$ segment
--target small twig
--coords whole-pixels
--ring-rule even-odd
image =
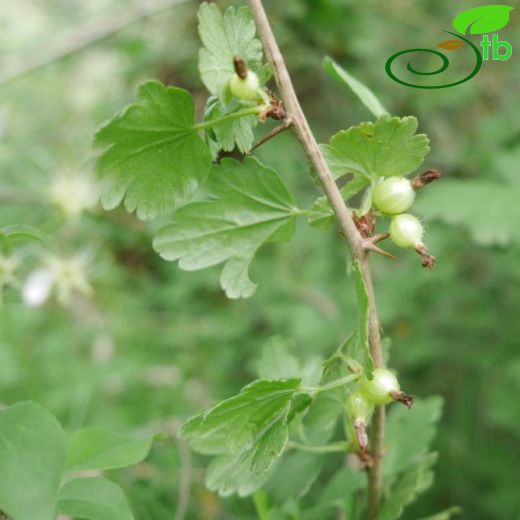
[[[36,52],[15,59],[11,67],[4,63],[0,68],[3,72],[0,76],[0,85],[8,83],[80,51],[109,37],[130,25],[142,19],[153,15],[163,10],[188,2],[190,0],[157,0],[152,4],[148,3],[131,10],[121,11],[104,23],[98,23],[94,26],[90,24],[66,34],[49,49],[45,49],[44,53]]]
[[[251,151],[255,150],[264,144],[284,131],[292,126],[293,122],[289,117],[283,123],[277,126],[268,132],[261,138],[259,142],[252,147]]]

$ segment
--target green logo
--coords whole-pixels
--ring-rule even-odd
[[[498,34],[493,34],[491,38],[488,33],[492,33],[501,29],[508,24],[512,7],[503,5],[489,5],[473,8],[460,13],[453,19],[453,26],[457,33],[445,31],[456,38],[440,42],[437,47],[446,51],[454,51],[467,46],[471,49],[475,64],[472,70],[462,79],[445,84],[431,85],[418,85],[400,79],[392,70],[395,60],[406,54],[415,53],[426,53],[438,57],[441,61],[440,65],[435,70],[427,71],[421,71],[414,67],[411,62],[407,63],[406,68],[410,73],[420,76],[435,76],[447,70],[450,64],[448,57],[440,51],[432,49],[422,48],[407,49],[393,54],[387,61],[385,67],[386,72],[391,79],[403,85],[414,88],[427,89],[436,89],[452,87],[466,82],[472,78],[479,72],[483,62],[491,59],[495,61],[508,61],[512,55],[512,47],[510,43],[504,40],[499,40]],[[483,35],[479,47],[469,40],[469,35]]]

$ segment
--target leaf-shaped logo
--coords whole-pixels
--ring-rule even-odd
[[[482,34],[500,30],[508,24],[512,7],[504,5],[489,5],[473,8],[460,13],[453,19],[453,27],[460,33],[464,35],[468,34]]]
[[[441,48],[445,50],[452,51],[462,48],[465,45],[463,41],[458,39],[453,39],[455,40],[448,40],[441,42],[436,47]]]

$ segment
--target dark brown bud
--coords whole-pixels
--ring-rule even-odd
[[[248,70],[247,66],[244,60],[238,56],[236,56],[233,58],[235,73],[243,80],[245,80],[247,76]]]
[[[416,191],[422,189],[426,185],[440,178],[442,175],[440,171],[435,169],[433,170],[429,170],[415,177],[411,182],[412,188]]]
[[[414,402],[414,396],[409,395],[402,391],[397,391],[395,392],[391,392],[390,394],[392,398],[396,401],[400,402],[406,406],[407,406],[410,410]]]
[[[428,250],[424,244],[417,244],[415,247],[415,251],[419,254],[421,258],[421,262],[422,266],[431,270],[433,269],[436,263],[436,259],[433,255],[429,254]]]
[[[371,237],[374,233],[376,220],[374,215],[370,212],[358,217],[354,212],[353,215],[353,219],[356,226],[360,233],[363,238],[367,238]]]

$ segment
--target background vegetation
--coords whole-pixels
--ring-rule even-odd
[[[139,3],[121,0],[0,0],[0,226],[16,223],[33,224],[53,238],[45,247],[20,242],[16,250],[23,262],[17,274],[19,285],[50,256],[82,255],[92,290],[33,308],[25,304],[17,288],[5,287],[0,319],[0,402],[5,405],[28,399],[36,400],[53,412],[70,432],[87,425],[122,431],[175,432],[182,421],[198,409],[233,394],[253,377],[261,349],[275,334],[292,339],[301,358],[332,352],[356,324],[354,281],[345,278],[347,254],[334,230],[319,232],[301,225],[295,241],[264,247],[253,267],[253,278],[262,282],[253,299],[235,302],[227,300],[218,285],[218,269],[188,273],[162,261],[151,249],[152,228],[120,210],[105,213],[95,205],[75,215],[51,187],[90,172],[92,134],[102,122],[135,96],[135,85],[150,77],[206,95],[197,73],[198,40],[195,13],[199,2],[187,1],[131,24],[119,32],[41,70],[10,79],[8,74],[38,55],[51,55],[57,44],[71,45],[94,29],[116,24]],[[488,62],[474,80],[456,88],[434,91],[410,89],[393,83],[384,73],[385,59],[397,50],[440,42],[462,3],[401,0],[296,0],[289,2],[265,1],[304,107],[319,138],[324,142],[331,133],[372,117],[347,89],[322,73],[322,57],[328,54],[372,88],[394,115],[416,115],[433,144],[426,166],[443,170],[446,179],[422,193],[417,207],[427,224],[430,249],[440,260],[432,274],[421,269],[415,255],[396,250],[396,262],[374,257],[373,263],[380,313],[403,387],[417,396],[441,395],[446,403],[435,447],[440,454],[434,486],[403,516],[412,520],[455,504],[464,508],[463,519],[520,519],[517,462],[520,458],[520,353],[518,349],[520,296],[520,168],[520,63],[514,54],[520,47],[519,19],[516,14],[501,35],[514,45],[510,62]],[[146,463],[112,475],[123,485],[138,519],[168,519],[187,506],[187,518],[215,519],[254,518],[252,505],[217,498],[203,488],[203,458],[191,455],[184,444],[174,440],[157,443]],[[262,147],[258,155],[282,173],[303,206],[315,198],[308,184],[309,169],[294,138],[288,134]],[[0,284],[6,282],[5,265],[0,270]],[[317,482],[307,500],[320,490]]]

